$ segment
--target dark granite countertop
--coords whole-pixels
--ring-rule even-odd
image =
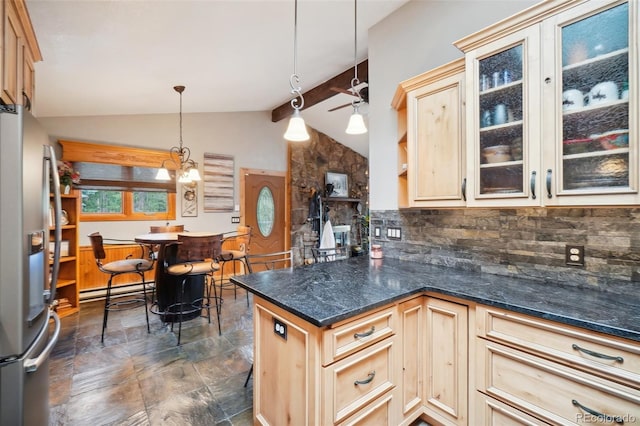
[[[595,331],[640,341],[640,292],[634,291],[623,296],[618,293],[574,287],[569,285],[489,274],[387,258],[376,261],[363,256],[340,261],[302,266],[294,268],[263,272],[233,277],[232,281],[260,297],[273,303],[318,327],[323,327],[396,301],[416,293],[427,291],[453,296],[486,305],[493,306]]]

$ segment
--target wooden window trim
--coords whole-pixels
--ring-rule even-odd
[[[165,166],[171,170],[176,170],[176,165],[171,160],[170,154],[166,151],[110,145],[68,140],[57,140],[62,147],[62,160],[72,162],[87,162],[113,164],[126,166],[153,167],[158,168],[166,159]],[[81,221],[125,221],[176,220],[176,193],[167,193],[168,211],[155,214],[133,213],[133,193],[129,191],[123,191],[123,210],[130,213],[81,214]]]

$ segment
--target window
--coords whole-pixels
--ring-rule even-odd
[[[74,162],[74,167],[80,172],[81,180],[79,186],[82,200],[81,221],[156,220],[175,220],[175,196],[176,186],[175,181],[165,182],[154,180],[158,168],[168,156],[167,152],[60,140],[63,147],[63,160]]]
[[[271,233],[273,229],[275,218],[275,204],[272,192],[266,185],[260,191],[258,197],[256,209],[256,216],[260,233],[265,237],[268,237]]]

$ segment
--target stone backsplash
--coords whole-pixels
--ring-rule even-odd
[[[389,257],[476,270],[495,274],[525,276],[533,279],[599,289],[623,293],[637,290],[636,281],[640,280],[640,208],[523,208],[519,209],[472,209],[371,211],[371,236],[377,227],[381,228],[381,238],[372,238],[372,244],[382,244],[384,257]],[[567,244],[584,246],[585,266],[568,266],[565,262],[565,248]],[[386,230],[389,226],[402,228],[401,240],[386,239]]]

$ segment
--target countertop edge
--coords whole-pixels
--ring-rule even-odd
[[[343,285],[350,285],[351,277],[347,280],[339,275],[343,268],[336,265],[341,262],[330,262],[334,265],[306,270],[307,266],[300,267],[300,275],[296,274],[298,267],[289,268],[288,272],[277,270],[242,276],[230,277],[231,282],[317,327],[327,327],[421,293],[439,294],[482,305],[498,308],[596,332],[640,342],[640,329],[626,327],[625,321],[619,321],[615,318],[587,315],[582,316],[580,311],[592,312],[596,305],[584,306],[582,301],[579,309],[566,309],[556,303],[554,298],[565,297],[571,289],[559,290],[551,284],[550,290],[558,290],[558,293],[551,292],[547,297],[529,302],[529,298],[519,290],[512,294],[512,290],[505,288],[505,293],[484,292],[483,288],[491,288],[492,274],[480,276],[469,275],[480,279],[468,291],[456,285],[462,279],[466,279],[465,273],[452,267],[450,280],[454,285],[429,282],[421,266],[417,267],[411,262],[406,264],[410,270],[401,278],[394,277],[394,287],[382,287],[385,292],[366,300],[361,297],[350,299],[347,296],[345,304],[341,304],[342,298],[330,298],[329,302],[323,298],[318,301],[321,305],[327,302],[328,310],[319,309],[314,305],[307,309],[303,302],[288,299],[281,300],[276,296],[293,288],[300,289],[300,294],[306,294],[307,289],[318,297],[318,289],[325,285],[325,279],[333,286],[333,291],[341,291]],[[354,268],[365,267],[359,264],[345,264],[347,272],[354,274]],[[524,283],[531,280],[511,277],[505,279],[520,286],[520,282]],[[397,274],[397,269],[404,261],[399,264],[390,264],[390,269]],[[398,279],[407,283],[406,287],[397,285]],[[276,288],[271,288],[273,284],[281,284],[282,280],[287,283]],[[505,277],[495,275],[497,282],[504,281]],[[296,278],[292,279],[292,271]]]

